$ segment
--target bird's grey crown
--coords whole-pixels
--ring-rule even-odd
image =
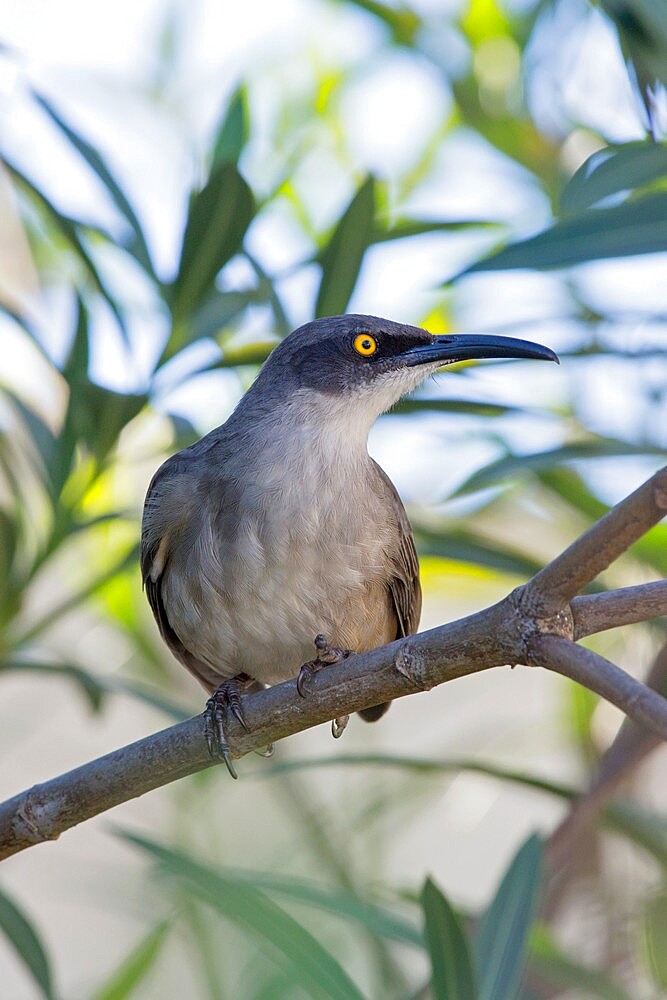
[[[252,393],[255,398],[259,395],[275,399],[276,393],[284,398],[296,389],[312,389],[325,394],[347,395],[400,365],[399,356],[410,347],[430,343],[434,337],[423,329],[368,315],[350,314],[319,319],[304,325],[293,332],[273,350],[255,382]],[[354,350],[353,343],[356,335],[370,333],[377,341],[378,349],[371,357],[363,357]]]

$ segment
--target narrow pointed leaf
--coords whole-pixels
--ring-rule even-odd
[[[648,444],[644,445],[604,438],[571,444],[542,452],[523,455],[508,454],[475,473],[459,487],[454,495],[458,496],[477,490],[495,486],[514,475],[531,471],[539,472],[573,461],[588,459],[625,456],[652,455],[664,456],[665,450]]]
[[[149,973],[155,964],[161,952],[171,926],[168,921],[163,921],[147,934],[112,973],[105,984],[93,993],[92,1000],[126,1000],[134,994],[135,988],[139,986]]]
[[[249,885],[242,886],[224,878],[214,868],[200,864],[188,856],[142,837],[123,833],[124,838],[158,861],[161,870],[174,877],[194,895],[220,914],[254,934],[272,946],[288,963],[309,996],[330,998],[334,1000],[364,1000],[361,993],[338,962],[306,929],[259,890]]]
[[[154,277],[154,271],[150,255],[140,223],[136,214],[125,194],[113,175],[102,156],[93,146],[66,122],[44,95],[33,91],[34,98],[48,116],[93,170],[108,192],[119,211],[131,228],[134,239],[128,248],[135,258],[150,275]]]
[[[370,176],[361,186],[340,219],[327,245],[320,255],[322,274],[315,310],[317,317],[337,315],[345,312],[357,281],[365,252],[373,241],[375,202],[375,181]]]
[[[418,550],[422,554],[484,567],[524,578],[532,576],[542,568],[542,563],[511,548],[490,542],[462,529],[451,529],[440,532],[423,528],[419,524],[415,524],[415,538]]]
[[[247,229],[254,215],[255,209],[252,192],[234,164],[225,162],[213,169],[204,187],[192,197],[183,239],[178,274],[172,286],[172,311],[175,318],[180,321],[198,307],[212,288],[217,274],[240,249]]]
[[[489,907],[481,919],[476,941],[476,955],[480,986],[480,1000],[515,1000],[524,971],[528,934],[534,918],[542,880],[543,862],[543,842],[534,834],[522,846],[511,863]]]
[[[489,271],[515,269],[543,270],[568,267],[593,260],[667,251],[667,193],[661,192],[636,199],[615,207],[588,209],[575,216],[567,217],[549,229],[531,238],[514,243],[467,268],[462,274]]]
[[[427,879],[421,892],[421,902],[425,923],[425,935],[432,968],[431,988],[434,1000],[476,1000],[478,995],[473,964],[464,928],[445,896],[431,879]]]
[[[40,206],[55,227],[69,244],[83,265],[96,290],[107,303],[115,318],[126,342],[128,341],[128,332],[124,317],[116,301],[107,288],[99,272],[95,263],[83,242],[80,235],[81,224],[61,213],[43,192],[39,189],[14,165],[4,158],[4,164],[15,179]]]
[[[216,134],[213,145],[212,166],[217,167],[222,164],[231,162],[236,163],[247,141],[248,135],[248,122],[247,95],[244,87],[239,87],[232,95]]]
[[[667,175],[667,143],[633,142],[617,147],[609,147],[592,154],[570,179],[562,194],[560,204],[561,211],[569,214],[581,211],[612,195],[633,190]]]
[[[54,994],[50,961],[38,934],[26,915],[8,895],[0,890],[0,929],[19,956],[31,974],[43,997],[53,1000]]]

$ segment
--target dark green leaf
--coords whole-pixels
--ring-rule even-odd
[[[50,963],[38,934],[24,913],[10,897],[0,890],[0,928],[29,970],[43,996],[51,1000],[54,996]]]
[[[376,227],[373,232],[372,240],[373,244],[418,236],[427,234],[449,232],[456,232],[474,229],[498,228],[498,222],[483,220],[429,220],[408,219],[397,222],[388,228],[382,228]]]
[[[473,965],[464,928],[445,896],[431,880],[427,879],[421,892],[421,901],[425,922],[425,935],[431,962],[432,972],[431,988],[434,1000],[474,1000],[478,995]]]
[[[418,549],[421,554],[477,565],[526,578],[532,576],[541,569],[543,564],[511,548],[487,541],[464,529],[451,529],[440,532],[425,529],[417,523],[413,526]]]
[[[322,275],[317,298],[315,313],[317,317],[337,315],[345,312],[357,281],[364,255],[373,240],[373,230],[375,206],[375,183],[373,177],[368,177],[358,190],[339,221],[327,245],[320,255]]]
[[[224,265],[240,250],[246,231],[254,215],[255,209],[252,192],[234,163],[223,163],[213,169],[204,187],[192,196],[183,239],[178,273],[172,285],[172,312],[176,322],[181,322],[201,304],[208,293],[212,290],[215,278]]]
[[[454,495],[459,496],[467,493],[497,485],[506,479],[524,472],[540,472],[568,462],[586,459],[644,455],[665,455],[664,450],[651,445],[638,445],[627,442],[604,438],[567,445],[543,452],[523,455],[508,454],[475,473],[458,488]]]
[[[633,142],[619,147],[608,147],[593,154],[575,173],[563,191],[560,204],[561,211],[568,214],[581,211],[614,194],[630,191],[656,180],[667,173],[667,144],[648,142]]]
[[[248,135],[248,120],[247,97],[245,88],[241,86],[233,93],[221,122],[218,127],[213,145],[212,164],[213,168],[229,162],[236,163],[247,141]]]
[[[575,216],[566,218],[547,230],[531,238],[514,243],[467,268],[462,274],[494,270],[523,269],[539,270],[568,267],[593,260],[667,251],[667,193],[656,193],[609,208],[589,209]]]
[[[543,842],[534,834],[522,845],[505,874],[494,898],[480,922],[476,943],[476,956],[479,975],[481,1000],[515,1000],[524,970],[528,933],[533,922],[542,880],[543,858]]]
[[[127,248],[141,265],[151,276],[155,277],[154,269],[142,229],[136,214],[122,189],[114,177],[100,153],[68,124],[63,119],[50,102],[42,94],[32,91],[36,101],[89,165],[107,190],[119,211],[131,228],[133,235],[133,241]]]
[[[572,960],[555,945],[546,927],[537,925],[531,935],[529,946],[530,969],[535,971],[540,981],[544,979],[556,986],[575,990],[589,1000],[596,996],[604,1000],[631,1000],[629,995],[601,971],[590,968]]]
[[[288,962],[298,981],[309,996],[334,998],[332,1000],[363,1000],[362,995],[337,960],[301,925],[260,891],[249,885],[239,885],[219,874],[215,869],[198,863],[188,856],[142,837],[123,833],[124,838],[158,861],[161,869],[176,879],[193,894],[219,913],[266,941]]]
[[[93,993],[92,1000],[125,1000],[133,994],[136,987],[140,985],[154,966],[165,942],[171,925],[168,921],[163,921],[145,936],[113,972],[105,984]]]
[[[462,399],[434,399],[409,397],[403,399],[392,408],[391,414],[409,414],[419,412],[442,412],[476,416],[495,417],[510,414],[526,413],[527,411],[520,407],[491,403],[484,401],[474,401]]]
[[[646,955],[653,980],[658,988],[662,990],[667,990],[667,891],[648,900],[644,908],[643,925]]]

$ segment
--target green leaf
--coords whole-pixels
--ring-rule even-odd
[[[214,287],[192,314],[174,325],[158,365],[162,365],[185,347],[202,339],[215,337],[229,322],[240,314],[251,302],[255,301],[257,293],[254,289],[247,292],[221,292]]]
[[[176,321],[182,320],[197,308],[212,289],[217,275],[224,266],[240,249],[247,229],[255,213],[254,199],[251,191],[234,163],[223,163],[213,168],[204,187],[192,196],[182,244],[178,274],[172,285],[172,312]]]
[[[79,230],[84,228],[80,223],[62,214],[40,189],[36,187],[17,167],[4,158],[3,162],[14,178],[38,204],[70,246],[77,256],[98,292],[108,305],[116,320],[126,342],[128,341],[128,332],[124,317],[116,301],[106,287],[91,256],[82,241]]]
[[[397,414],[401,415],[422,412],[441,412],[475,416],[496,417],[512,414],[517,414],[530,412],[524,408],[481,401],[474,401],[462,399],[434,399],[409,397],[401,400],[392,408],[389,415]]]
[[[16,903],[0,890],[0,928],[31,974],[43,996],[49,1000],[53,1000],[54,993],[49,959],[38,934],[29,920]]]
[[[427,879],[421,892],[421,900],[425,921],[425,935],[432,967],[432,978],[431,987],[434,1000],[474,1000],[478,995],[473,965],[464,929],[459,919],[444,895],[431,879]]]
[[[105,984],[93,993],[92,1000],[127,1000],[150,972],[159,956],[170,929],[170,921],[163,921],[147,934],[113,972]]]
[[[598,997],[602,1000],[631,1000],[629,995],[601,971],[590,968],[572,960],[555,945],[547,928],[542,925],[537,925],[531,934],[529,945],[530,957],[530,968],[535,971],[540,981],[544,979],[559,987],[581,991],[581,995],[590,1000],[594,997]]]
[[[373,244],[413,237],[427,234],[449,232],[457,232],[475,229],[499,228],[499,223],[482,219],[476,220],[433,220],[405,219],[399,221],[387,228],[376,227],[373,232],[372,240]]]
[[[249,885],[239,885],[226,878],[213,868],[198,863],[188,856],[142,837],[125,833],[124,838],[155,859],[163,871],[174,877],[194,895],[219,913],[270,944],[289,964],[299,983],[309,996],[331,998],[335,1000],[364,1000],[361,993],[335,958],[302,926],[258,889]]]
[[[643,918],[643,924],[645,951],[652,977],[657,987],[663,990],[667,990],[667,890],[645,902]]]
[[[417,522],[414,526],[415,539],[419,553],[423,554],[485,567],[524,578],[532,576],[542,568],[543,564],[515,550],[487,541],[464,529],[451,529],[440,532],[424,529]]]
[[[322,274],[315,310],[316,317],[337,315],[345,312],[357,281],[364,254],[373,241],[375,202],[375,182],[373,177],[368,177],[358,190],[340,219],[327,245],[320,255]]]
[[[155,277],[153,265],[143,232],[137,216],[123,191],[111,172],[100,153],[65,121],[46,98],[33,90],[35,100],[89,165],[107,190],[119,211],[131,228],[133,235],[133,242],[126,247],[150,276]]]
[[[349,892],[322,886],[317,883],[292,877],[282,877],[267,873],[226,868],[220,873],[227,879],[241,885],[253,885],[269,893],[281,895],[294,901],[323,910],[333,915],[358,922],[374,935],[407,944],[423,947],[425,940],[417,927],[387,909],[368,902]]]
[[[585,161],[569,181],[562,194],[560,204],[561,212],[570,214],[581,211],[614,194],[631,191],[667,174],[667,144],[648,142],[630,143],[597,151]]]
[[[460,496],[467,493],[497,485],[506,479],[524,472],[540,472],[568,462],[586,459],[644,455],[665,455],[665,450],[648,444],[641,445],[605,438],[571,444],[542,452],[523,455],[508,454],[476,472],[457,489],[453,496]]]
[[[511,863],[488,909],[481,919],[476,941],[476,954],[480,985],[480,1000],[515,1000],[524,970],[528,935],[535,913],[542,879],[543,859],[543,843],[537,835],[532,835],[522,846]]]
[[[226,163],[236,163],[247,141],[249,128],[248,118],[247,95],[244,87],[240,86],[233,94],[229,102],[224,115],[216,131],[216,136],[213,144],[212,167],[214,168]]]
[[[593,260],[667,251],[667,193],[656,193],[609,208],[589,209],[575,216],[565,218],[549,229],[531,238],[514,243],[467,268],[462,274],[499,270],[518,269],[541,270],[568,267]]]

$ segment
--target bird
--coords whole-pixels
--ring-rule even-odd
[[[225,711],[229,710],[245,725],[241,700],[247,692],[297,677],[299,694],[306,695],[308,675],[347,655],[367,651],[418,631],[422,600],[418,558],[410,522],[394,484],[367,451],[368,434],[376,419],[443,366],[471,359],[520,358],[559,361],[550,348],[516,338],[483,334],[434,335],[424,329],[369,315],[351,314],[320,318],[299,327],[276,346],[228,419],[195,443],[168,458],[155,473],[147,491],[142,521],[141,570],[145,591],[160,632],[171,652],[207,689],[206,734],[211,754],[221,756],[236,778],[224,732]],[[390,705],[370,706],[359,713],[367,722],[379,719]],[[346,719],[332,721],[334,736],[344,729]]]

